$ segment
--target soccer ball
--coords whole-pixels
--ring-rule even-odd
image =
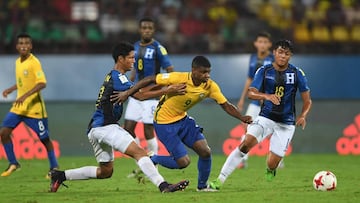
[[[313,185],[315,190],[322,191],[330,191],[335,189],[337,185],[337,179],[335,175],[332,172],[328,171],[320,171],[314,176],[313,181]]]

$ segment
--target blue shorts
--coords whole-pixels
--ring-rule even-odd
[[[47,118],[37,119],[15,114],[16,113],[9,112],[5,117],[2,124],[3,127],[16,128],[17,125],[21,122],[23,122],[35,132],[39,138],[41,140],[49,137],[48,124],[48,120]]]
[[[187,116],[182,119],[176,122],[168,124],[158,124],[154,121],[154,127],[158,138],[164,145],[170,154],[176,160],[188,154],[187,153],[185,145],[190,148],[193,148],[194,143],[199,140],[205,139],[204,135],[202,134],[203,128],[197,125],[195,121],[192,117]]]

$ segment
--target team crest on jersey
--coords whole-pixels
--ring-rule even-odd
[[[204,93],[200,93],[199,97],[202,98],[206,97],[205,96],[205,94]]]
[[[29,72],[28,74],[28,70],[24,70],[23,72],[24,76],[28,76]]]
[[[146,48],[146,50],[144,54],[144,58],[148,59],[152,59],[155,51],[155,49],[150,48]]]
[[[286,73],[286,84],[294,84],[295,80],[295,73]]]

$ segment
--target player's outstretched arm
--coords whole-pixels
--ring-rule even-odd
[[[132,96],[139,100],[143,100],[147,99],[154,98],[161,96],[165,94],[178,95],[182,95],[186,93],[186,84],[174,84],[172,85],[167,86],[157,85],[151,85],[141,89],[133,95]]]
[[[240,111],[232,104],[230,102],[226,101],[225,103],[219,105],[223,108],[223,110],[226,112],[230,115],[240,120],[245,123],[249,124],[252,123],[252,119],[251,116],[245,116],[241,115]]]
[[[110,96],[110,101],[114,103],[122,103],[126,101],[128,97],[132,95],[138,91],[140,89],[152,83],[155,83],[156,79],[155,76],[148,76],[141,80],[129,89],[125,91],[115,91],[114,90],[113,95]]]

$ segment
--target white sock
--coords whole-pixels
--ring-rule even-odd
[[[157,140],[154,136],[154,138],[150,139],[147,140],[148,150],[154,152],[154,154],[158,154],[158,145]]]
[[[243,161],[247,161],[249,156],[247,153],[243,158]],[[244,134],[241,138],[241,142],[244,142],[246,134]]]
[[[145,157],[140,158],[137,163],[140,168],[143,172],[150,180],[151,182],[157,186],[161,185],[159,184],[165,181],[163,177],[160,174],[149,157],[145,156]]]
[[[237,167],[241,162],[243,158],[246,154],[240,151],[238,147],[235,147],[237,148],[233,150],[227,158],[225,163],[224,164],[218,177],[219,181],[220,180],[223,184],[227,178]]]
[[[65,170],[65,174],[66,180],[82,180],[94,178],[98,178],[96,176],[97,168],[99,167],[93,166],[87,166],[83,167],[74,169]]]
[[[243,158],[243,161],[247,161],[249,157],[248,153],[247,155],[246,153]]]

